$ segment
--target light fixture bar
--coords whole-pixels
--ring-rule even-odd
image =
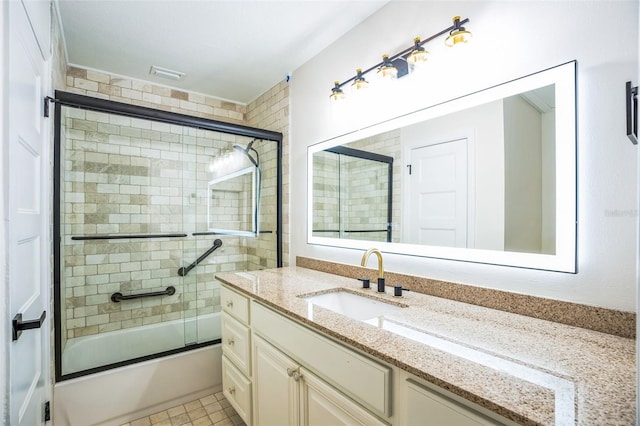
[[[421,41],[418,45],[422,46],[428,42],[433,40],[441,36],[459,28],[461,26],[469,22],[469,18],[465,18],[441,31]],[[415,47],[415,45],[408,48],[389,57],[389,61],[392,62],[397,59],[410,53]],[[378,68],[383,65],[384,61],[376,64],[360,73],[362,76]],[[338,84],[335,84],[334,88],[340,88],[345,85],[355,80],[359,75],[354,75],[353,77]]]

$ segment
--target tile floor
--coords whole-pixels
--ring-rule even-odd
[[[127,423],[121,426],[230,426],[244,426],[245,424],[228,402],[221,391],[187,403],[182,405],[178,405],[167,410],[144,417]]]

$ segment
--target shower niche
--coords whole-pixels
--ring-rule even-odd
[[[281,133],[205,119],[56,91],[55,110],[54,182],[54,276],[56,356],[56,382],[220,342],[220,285],[213,276],[220,271],[245,271],[282,266],[281,213]]]

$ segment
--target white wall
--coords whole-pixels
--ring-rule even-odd
[[[555,253],[556,249],[555,239],[556,231],[555,216],[556,218],[555,207],[556,190],[555,188],[556,174],[555,163],[556,165],[555,152],[555,135],[556,129],[555,108],[542,114],[542,182],[541,186],[542,194],[542,232],[541,245],[542,253]]]
[[[8,299],[9,295],[6,259],[5,217],[5,209],[7,205],[5,198],[5,189],[7,185],[5,175],[5,148],[8,144],[3,143],[0,152],[0,174],[3,183],[0,187],[0,240],[0,317],[5,322],[0,329],[0,375],[2,379],[0,383],[0,424],[8,424],[8,385],[9,370],[8,361],[9,341],[7,320],[9,316]],[[7,120],[8,111],[6,106],[8,95],[8,43],[9,33],[8,11],[9,3],[2,1],[0,5],[0,122],[0,140],[6,141],[8,137]]]
[[[541,139],[542,121],[540,112],[520,96],[513,96],[504,99],[505,199],[505,238],[504,245],[506,250],[539,253],[541,249],[542,225],[542,207],[541,203],[542,185],[542,152]]]
[[[402,144],[413,148],[467,137],[469,145],[468,169],[470,180],[468,190],[470,194],[469,201],[474,206],[469,211],[469,232],[474,233],[468,247],[491,250],[503,250],[505,237],[505,198],[504,194],[505,180],[505,159],[503,105],[502,101],[498,100],[461,111],[449,114],[405,127],[401,131]],[[405,194],[405,203],[402,208],[406,211],[409,205],[408,196]],[[410,234],[416,230],[408,230]]]
[[[359,262],[362,251],[307,245],[305,240],[306,216],[306,150],[307,146],[407,112],[576,59],[578,63],[577,89],[578,97],[578,274],[568,274],[386,254],[385,261],[388,270],[551,298],[631,311],[635,310],[637,163],[635,148],[624,135],[624,82],[637,77],[638,41],[637,25],[633,24],[638,13],[638,1],[494,2],[403,2],[392,2],[293,73],[291,89],[291,228],[299,231],[292,233],[291,254],[355,264]],[[414,35],[426,37],[448,26],[453,15],[469,17],[471,21],[467,26],[474,34],[473,43],[461,49],[445,49],[440,39],[426,45],[432,54],[431,78],[421,85],[410,85],[408,78],[400,80],[397,94],[384,97],[384,104],[374,97],[354,110],[344,109],[338,114],[330,106],[328,98],[333,80],[350,78],[357,67],[366,67],[378,62],[381,54],[396,52],[410,45]]]

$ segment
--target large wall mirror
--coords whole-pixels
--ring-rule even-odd
[[[576,273],[576,267],[576,61],[568,63],[437,105],[336,138],[310,146],[308,150],[308,243],[359,249],[376,246],[385,252]],[[380,164],[372,161],[358,163],[356,176],[350,178],[344,174],[345,167],[332,154],[340,150],[359,152],[373,158],[388,158],[389,173],[379,173]],[[362,200],[347,211],[336,207],[347,190],[351,199]],[[382,232],[327,232],[344,228],[344,217],[350,218],[348,228]]]

